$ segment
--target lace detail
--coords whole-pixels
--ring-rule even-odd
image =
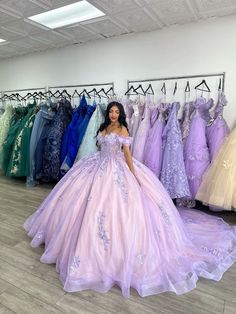
[[[105,214],[102,212],[100,212],[97,218],[98,230],[98,234],[99,238],[103,241],[104,249],[105,250],[109,249],[108,248],[108,244],[110,243],[110,239],[108,238],[107,233],[104,228],[104,224]]]
[[[76,255],[73,259],[73,261],[70,267],[69,275],[72,276],[76,275],[78,273],[80,265],[80,258],[77,256]]]
[[[125,202],[128,198],[128,191],[125,180],[124,171],[123,167],[121,163],[117,161],[116,164],[116,170],[114,174],[115,174],[115,181],[119,188],[120,188],[122,196]]]
[[[183,197],[190,196],[190,193],[185,168],[183,156],[183,152],[182,137],[179,124],[177,117],[177,113],[180,106],[180,103],[173,103],[171,112],[166,126],[163,132],[164,150],[163,156],[162,169],[160,179],[163,184],[168,191],[169,195],[173,198],[179,198]]]

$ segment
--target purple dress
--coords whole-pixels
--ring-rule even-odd
[[[183,155],[183,151],[182,136],[178,119],[177,115],[180,105],[178,102],[173,102],[170,114],[162,135],[164,143],[164,148],[162,166],[160,179],[162,183],[167,190],[169,194],[172,199],[186,197],[190,196],[190,193],[185,168]]]
[[[228,126],[226,122],[223,117],[223,111],[224,107],[227,103],[227,101],[224,94],[222,92],[219,96],[218,102],[215,108],[214,109],[214,119],[213,123],[209,126],[207,128],[207,139],[210,153],[210,157],[211,161],[213,160],[216,154],[223,143],[225,139],[228,135],[230,131]]]
[[[182,135],[183,145],[185,146],[186,141],[189,134],[190,127],[191,121],[191,117],[193,113],[195,108],[193,104],[193,102],[186,102],[184,105],[183,113],[181,123],[180,121]]]
[[[158,178],[159,178],[161,169],[163,152],[162,135],[165,125],[165,112],[167,107],[165,103],[161,103],[158,108],[153,111],[151,118],[151,122],[152,126],[149,130],[147,140],[145,145],[144,158],[144,164],[155,173]],[[157,118],[155,117],[158,116]]]
[[[113,133],[104,136],[98,135],[98,140],[101,150],[96,153],[82,159],[76,163],[54,188],[37,210],[25,222],[24,227],[32,239],[31,246],[36,247],[45,242],[44,252],[40,259],[44,263],[56,263],[56,268],[59,274],[64,290],[70,292],[91,289],[101,292],[107,292],[115,284],[119,286],[124,297],[129,297],[131,287],[137,290],[142,297],[167,291],[172,291],[178,294],[186,293],[195,288],[199,277],[216,280],[220,280],[223,274],[236,260],[236,228],[225,223],[222,219],[191,210],[178,211],[164,188],[156,176],[144,165],[134,159],[134,168],[138,181],[130,171],[125,161],[121,146],[130,144],[130,138]]]
[[[188,177],[189,185],[190,190],[192,199],[194,199],[199,187],[204,173],[209,165],[210,161],[209,150],[207,145],[206,132],[206,125],[209,118],[209,109],[212,105],[212,100],[207,101],[202,97],[196,100],[194,104],[195,108],[195,112],[191,122],[190,128],[189,135],[187,139],[184,152],[186,172]]]
[[[150,103],[148,99],[146,103],[145,102],[145,107],[143,117],[144,117],[140,124],[135,137],[133,145],[133,156],[138,160],[141,162],[143,162],[144,158],[144,154],[145,144],[148,136],[148,132],[150,128],[151,123],[150,120],[151,114]]]
[[[131,118],[134,111],[132,105],[133,101],[131,99],[127,99],[123,101],[122,100],[122,104],[124,108],[126,116],[126,121],[128,125],[129,130],[130,132],[131,122]]]

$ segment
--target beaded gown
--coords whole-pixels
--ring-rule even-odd
[[[185,293],[195,288],[198,278],[202,277],[215,280],[220,280],[223,274],[236,260],[236,231],[235,227],[230,226],[221,219],[213,217],[194,211],[181,211],[181,216],[164,188],[154,173],[141,163],[133,159],[136,178],[130,171],[125,160],[122,147],[131,143],[131,138],[121,136],[115,133],[111,133],[105,136],[98,135],[99,151],[78,161],[59,182],[37,210],[25,221],[24,228],[32,238],[31,246],[35,247],[45,243],[45,250],[40,260],[45,263],[55,263],[64,289],[69,292],[91,289],[102,292],[107,292],[115,284],[121,288],[123,296],[129,297],[131,286],[142,296],[156,294],[166,291],[172,291],[178,294]]]

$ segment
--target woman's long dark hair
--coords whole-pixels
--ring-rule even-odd
[[[97,132],[97,134],[107,128],[111,122],[110,118],[109,117],[109,112],[112,107],[115,106],[119,109],[119,116],[118,120],[120,124],[126,127],[128,131],[128,126],[126,120],[126,115],[122,104],[118,102],[114,101],[112,101],[112,102],[108,104],[105,114],[105,119],[104,123],[101,124]]]

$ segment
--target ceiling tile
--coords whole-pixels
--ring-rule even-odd
[[[12,22],[5,24],[4,23],[4,28],[10,31],[20,34],[24,36],[30,35],[38,33],[42,31],[42,28],[37,26],[36,26],[29,21],[21,19],[18,19],[13,22]]]
[[[42,42],[50,44],[50,45],[55,47],[63,45],[65,45],[73,43],[71,39],[67,38],[65,38],[65,35],[63,36],[60,34],[54,31],[47,31],[40,33],[33,36],[33,38]]]
[[[78,25],[73,25],[75,26],[66,27],[60,28],[62,29],[57,29],[57,32],[59,32],[72,38],[76,43],[78,42],[82,43],[87,41],[94,40],[101,38],[101,37],[96,34],[95,33],[85,29],[85,28]]]
[[[111,37],[116,35],[120,35],[128,32],[122,27],[117,25],[109,19],[104,19],[104,20],[92,23],[86,24],[86,27],[90,29],[94,32],[98,33],[104,36],[105,37]]]
[[[15,17],[12,16],[6,13],[1,11],[1,7],[0,10],[0,22],[1,26],[2,24],[10,22],[15,20]]]
[[[236,1],[234,0],[222,0],[224,1],[218,0],[207,0],[209,1],[203,0],[198,0],[197,5],[198,3],[199,10],[201,14],[205,17],[222,16],[227,15],[231,15],[236,13]]]
[[[134,31],[134,32],[147,31],[157,29],[159,28],[158,24],[141,9],[140,8],[135,10],[127,12],[124,12],[116,14],[116,18],[120,20],[128,29]]]
[[[28,0],[1,0],[0,3],[0,8],[3,8],[9,11],[9,12],[13,12],[17,14],[22,17],[26,17],[44,12],[46,10],[45,9]]]
[[[90,3],[95,5],[99,9],[107,11],[110,14],[115,14],[121,12],[127,11],[127,10],[131,11],[137,9],[138,7],[138,6],[135,1],[131,0],[91,0]]]
[[[170,0],[162,1],[146,0],[146,2],[152,9],[156,14],[156,15],[160,17],[163,22],[164,20],[164,24],[168,25],[177,24],[175,23],[181,24],[194,21],[196,20],[196,18],[192,11],[190,9],[188,5],[186,0]]]
[[[42,6],[43,7],[47,7],[49,9],[53,9],[64,6],[77,2],[79,1],[77,0],[29,0],[32,2]]]

